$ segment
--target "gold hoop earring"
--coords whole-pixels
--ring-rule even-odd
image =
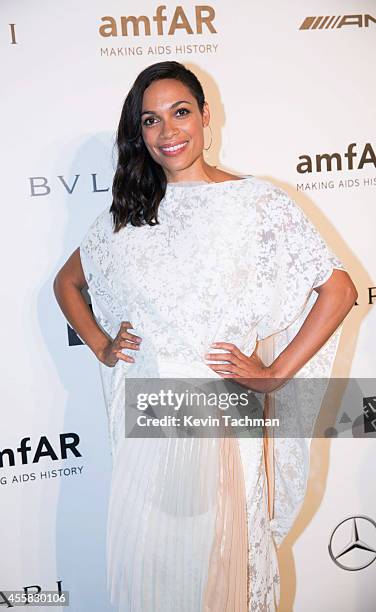
[[[204,147],[205,152],[206,151],[210,149],[212,142],[212,132],[210,124],[208,126],[210,130],[210,143],[208,147],[206,148]]]

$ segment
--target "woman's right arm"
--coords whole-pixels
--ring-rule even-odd
[[[81,291],[87,284],[82,267],[79,246],[71,255],[59,271],[54,280],[53,285],[54,293],[58,303],[66,319],[75,331],[101,362],[110,367],[114,366],[119,358],[125,361],[134,362],[133,358],[123,354],[120,348],[130,348],[138,350],[140,339],[136,336],[127,332],[127,328],[133,326],[128,322],[122,322],[118,334],[114,340],[101,329],[96,322],[91,310],[84,298]]]

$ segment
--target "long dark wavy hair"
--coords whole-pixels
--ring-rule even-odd
[[[205,98],[202,86],[195,74],[180,63],[175,61],[165,61],[150,65],[138,75],[124,102],[117,131],[116,146],[118,159],[112,187],[113,200],[110,209],[114,222],[114,233],[118,231],[129,223],[134,226],[159,224],[157,213],[160,201],[165,195],[167,180],[162,167],[153,160],[144,144],[141,128],[141,116],[143,96],[145,90],[153,81],[161,79],[176,79],[185,84],[195,98],[202,114]]]

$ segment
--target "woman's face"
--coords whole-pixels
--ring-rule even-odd
[[[205,102],[202,115],[195,98],[184,84],[174,79],[162,79],[153,82],[144,92],[141,116],[142,135],[145,145],[151,156],[164,169],[167,179],[178,179],[180,171],[190,168],[196,163],[198,171],[201,167],[204,138],[203,128],[209,124],[210,117],[207,103]]]

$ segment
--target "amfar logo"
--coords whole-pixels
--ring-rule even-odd
[[[300,174],[315,172],[320,172],[324,171],[329,172],[335,170],[339,171],[343,169],[352,170],[358,170],[369,164],[376,168],[376,155],[371,143],[366,143],[360,153],[360,158],[357,164],[353,160],[358,157],[358,153],[353,149],[357,147],[357,143],[352,143],[348,145],[347,151],[342,155],[339,153],[321,153],[313,156],[307,155],[301,155],[298,159],[303,161],[297,165],[296,169]]]
[[[155,14],[151,18],[145,15],[135,16],[121,16],[117,21],[115,17],[109,16],[105,16],[101,18],[102,24],[99,28],[99,34],[103,37],[108,37],[127,36],[131,35],[135,37],[140,35],[151,36],[154,29],[153,34],[160,36],[167,35],[171,36],[182,31],[188,34],[203,34],[203,27],[205,26],[207,32],[213,33],[217,33],[212,22],[215,17],[215,12],[213,7],[206,5],[201,5],[195,6],[195,16],[193,20],[189,20],[182,6],[177,5],[172,15],[168,18],[164,13],[167,6],[161,5],[156,8]],[[168,21],[168,25],[165,30],[164,23]],[[140,27],[142,23],[142,32],[140,32]],[[152,29],[153,22],[155,23]]]
[[[28,437],[22,439],[18,448],[14,450],[10,448],[5,448],[0,451],[0,468],[4,468],[4,457],[7,457],[8,466],[15,466],[17,453],[21,460],[21,464],[38,463],[42,457],[48,457],[54,461],[68,458],[68,450],[76,457],[82,457],[81,453],[77,449],[80,439],[77,433],[63,433],[59,435],[59,448],[55,449],[46,436],[41,436],[34,450],[29,443],[31,439]],[[32,458],[27,455],[32,452]]]
[[[345,26],[368,27],[370,23],[376,23],[376,18],[375,18],[368,14],[354,14],[356,15],[330,16],[310,16],[305,18],[299,28],[301,30],[330,29],[338,29]]]
[[[331,535],[328,547],[329,554],[334,563],[342,569],[349,571],[357,571],[368,567],[376,558],[376,522],[367,516],[359,515],[344,519],[336,526]]]

